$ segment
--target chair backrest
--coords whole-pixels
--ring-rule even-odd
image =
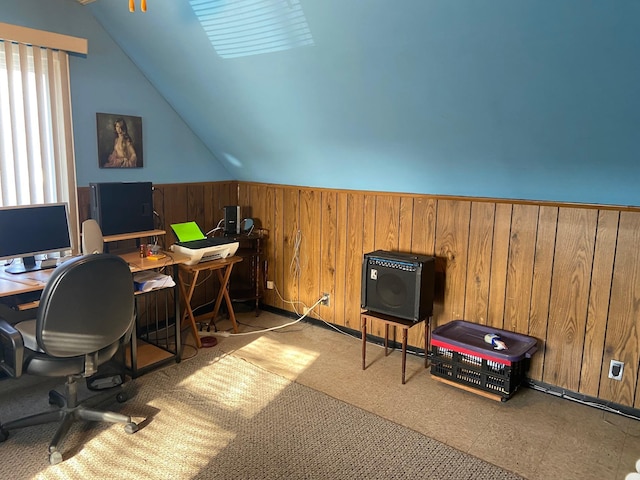
[[[118,256],[109,254],[81,256],[67,261],[55,269],[42,293],[36,323],[36,336],[39,346],[46,354],[56,357],[70,357],[94,353],[116,342],[129,332],[134,320],[134,287],[132,275],[126,262]]]
[[[88,219],[82,222],[82,254],[88,254],[103,253],[104,249],[104,240],[101,228],[95,219]]]

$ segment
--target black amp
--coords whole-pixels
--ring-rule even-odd
[[[432,316],[433,310],[435,271],[435,258],[430,256],[378,250],[364,255],[362,271],[361,298],[361,307],[367,310],[417,322]]]

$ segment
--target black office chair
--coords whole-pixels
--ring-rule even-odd
[[[13,325],[0,318],[0,336],[2,351],[0,367],[12,377],[20,377],[23,372],[31,375],[66,377],[65,396],[53,390],[49,394],[49,403],[60,408],[5,423],[0,425],[0,441],[6,440],[10,430],[61,420],[60,425],[49,446],[49,462],[55,465],[63,460],[59,447],[74,420],[102,421],[125,424],[125,432],[132,434],[139,428],[127,415],[87,408],[77,403],[77,386],[76,379],[93,375],[101,365],[110,360],[118,350],[130,337],[134,321],[134,285],[128,264],[118,256],[107,254],[79,256],[55,268],[42,293],[36,318]]]

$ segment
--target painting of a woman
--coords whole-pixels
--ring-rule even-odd
[[[105,114],[98,114],[98,140],[101,160],[100,165],[101,168],[131,168],[142,167],[141,144],[139,149],[134,136],[130,132],[129,126],[127,121],[124,116],[117,116]],[[129,123],[136,124],[139,138],[141,138],[141,119],[138,117],[128,117],[134,121]],[[111,130],[110,135],[106,134],[107,129]]]

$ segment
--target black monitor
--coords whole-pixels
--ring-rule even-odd
[[[71,244],[66,203],[51,204],[5,207],[0,207],[0,260],[22,258],[22,264],[8,266],[4,271],[10,273],[18,273],[55,267],[55,264],[43,266],[41,262],[35,260],[34,255],[71,250]]]
[[[115,235],[136,232],[149,231],[154,229],[153,205],[153,187],[151,182],[114,182],[110,183],[90,183],[90,212],[91,218],[96,220],[99,225],[104,236]]]

